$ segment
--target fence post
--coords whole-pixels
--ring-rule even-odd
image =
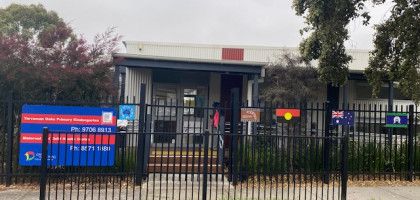
[[[230,143],[231,148],[229,154],[230,152],[230,159],[231,157],[230,164],[231,170],[230,174],[230,178],[234,186],[235,185],[237,184],[237,165],[236,161],[237,153],[237,142],[239,131],[238,132],[239,114],[239,103],[240,105],[239,98],[239,88],[233,88],[231,91],[232,96],[231,100],[232,105],[231,124],[231,145]]]
[[[414,167],[414,125],[415,121],[414,116],[414,105],[410,105],[409,108],[409,115],[408,134],[408,158],[408,171],[407,180],[409,181],[413,181]]]
[[[207,198],[207,189],[208,171],[208,157],[209,139],[209,131],[205,131],[204,136],[204,151],[203,168],[203,179],[202,196],[202,200],[206,200]]]
[[[49,132],[47,127],[44,127],[43,129],[42,140],[42,152],[41,161],[40,178],[39,182],[40,186],[40,194],[39,199],[41,200],[45,200],[46,191],[47,173],[47,167],[48,141],[48,134]]]
[[[349,135],[347,129],[346,132],[345,132],[342,140],[342,144],[341,171],[341,198],[342,200],[346,200],[347,196],[347,191],[348,173],[348,149]]]
[[[146,95],[146,86],[145,84],[141,84],[140,97],[140,104],[139,119],[139,123],[137,141],[137,161],[135,177],[135,184],[137,185],[141,185],[141,184],[143,177],[144,172],[147,167],[147,163],[146,161],[146,165],[144,161],[146,159],[145,156],[145,149],[146,133],[144,132],[145,128],[145,123],[146,105],[145,101]]]
[[[220,112],[219,130],[218,135],[218,158],[220,165],[222,165],[224,157],[224,144],[225,126],[225,118],[224,113]]]
[[[324,139],[323,158],[323,182],[327,184],[329,183],[329,165],[330,141],[330,130],[331,110],[330,103],[328,100],[325,104],[325,113],[324,118],[325,116],[324,123],[324,131],[325,131],[324,135],[325,139]]]
[[[13,151],[13,135],[14,131],[13,124],[13,114],[14,116],[13,109],[13,93],[14,92],[10,91],[8,96],[7,113],[7,140],[6,144],[7,148],[6,170],[6,186],[10,186],[12,181],[12,177],[13,155],[12,157]]]

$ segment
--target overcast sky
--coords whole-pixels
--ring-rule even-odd
[[[71,25],[77,33],[84,35],[90,41],[95,34],[103,32],[109,27],[116,27],[119,34],[123,36],[123,40],[196,43],[277,46],[284,46],[293,47],[297,46],[302,38],[299,34],[299,29],[305,26],[302,17],[296,16],[291,6],[293,0],[165,0],[0,0],[0,6],[4,7],[13,3],[22,3],[26,4],[41,3],[48,9],[55,11]],[[360,20],[354,21],[349,25],[351,37],[347,44],[347,48],[358,49],[372,49],[373,25],[384,21],[389,14],[390,4],[378,6],[368,6],[372,16],[371,23],[368,27],[362,25]]]

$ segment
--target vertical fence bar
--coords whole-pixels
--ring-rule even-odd
[[[225,109],[223,109],[223,113],[221,109],[219,112],[220,118],[219,122],[218,135],[217,134],[218,140],[217,140],[218,142],[218,161],[221,165],[223,163],[224,155],[224,144],[225,126],[225,117],[224,115]]]
[[[141,84],[140,97],[140,104],[139,119],[139,123],[137,139],[137,161],[135,177],[135,184],[137,185],[141,185],[141,184],[143,177],[145,167],[147,167],[147,163],[145,164],[144,160],[146,159],[145,154],[145,148],[146,134],[144,131],[145,123],[146,103],[145,105],[146,91],[146,86],[145,84]]]
[[[237,145],[237,141],[239,130],[238,132],[239,114],[239,88],[234,88],[231,90],[232,98],[232,108],[231,113],[232,111],[231,120],[231,141],[230,158],[231,158],[230,162],[231,168],[230,177],[233,184],[234,185],[236,185],[237,181],[237,165],[236,161]]]
[[[207,189],[208,171],[208,158],[209,140],[209,131],[205,131],[204,136],[204,150],[203,167],[203,179],[202,196],[202,200],[206,200],[207,198]]]
[[[44,127],[43,129],[42,140],[42,154],[41,163],[40,178],[39,182],[40,186],[40,194],[39,199],[41,200],[45,200],[46,191],[47,173],[47,160],[48,154],[47,156],[48,150],[47,151],[48,145],[48,132],[49,132],[47,127]]]
[[[414,114],[414,105],[410,105],[409,108],[409,115],[408,134],[407,133],[408,141],[408,149],[407,147],[408,153],[408,171],[407,180],[409,181],[413,181],[414,167],[414,144],[413,139],[414,141],[414,121],[415,123]]]
[[[348,148],[349,136],[348,132],[345,132],[345,134],[342,140],[342,148],[341,173],[341,200],[346,200],[347,196],[347,191],[348,173]]]
[[[324,136],[325,136],[323,148],[323,182],[327,184],[329,183],[329,164],[330,142],[330,125],[331,113],[331,109],[330,102],[327,101],[325,104],[325,110],[324,129],[325,133]]]
[[[6,147],[7,151],[6,170],[6,186],[10,186],[12,181],[12,174],[13,158],[12,154],[14,153],[13,150],[13,135],[14,131],[13,124],[13,92],[11,91],[10,90],[8,98],[7,111],[7,138]]]

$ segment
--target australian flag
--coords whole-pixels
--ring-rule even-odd
[[[350,111],[332,111],[332,116],[331,121],[332,125],[354,125],[354,112]]]

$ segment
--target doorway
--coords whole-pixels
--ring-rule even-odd
[[[221,106],[225,112],[224,114],[225,118],[225,130],[224,143],[224,147],[227,148],[230,146],[230,137],[225,134],[230,134],[231,122],[231,114],[232,112],[230,108],[232,104],[232,100],[231,91],[234,88],[239,88],[239,101],[242,102],[242,93],[243,81],[243,77],[242,75],[238,75],[222,74],[221,77],[221,90],[220,88],[221,93],[220,98],[221,102]]]
[[[180,84],[155,83],[153,87],[153,104],[151,105],[152,115],[152,128],[151,132],[153,132],[152,139],[152,144],[158,144],[162,146],[169,146],[187,144],[187,141],[193,141],[188,143],[200,144],[203,143],[203,138],[201,134],[203,133],[207,126],[207,122],[208,110],[204,109],[208,106],[208,87],[200,85]]]
[[[221,90],[220,99],[221,103],[220,101],[222,107],[229,107],[231,104],[231,89],[235,88],[239,88],[239,98],[241,102],[242,100],[242,93],[243,81],[243,77],[242,75],[238,75],[222,74],[221,77],[221,85],[220,92]],[[230,119],[228,118],[226,115],[226,119]]]

